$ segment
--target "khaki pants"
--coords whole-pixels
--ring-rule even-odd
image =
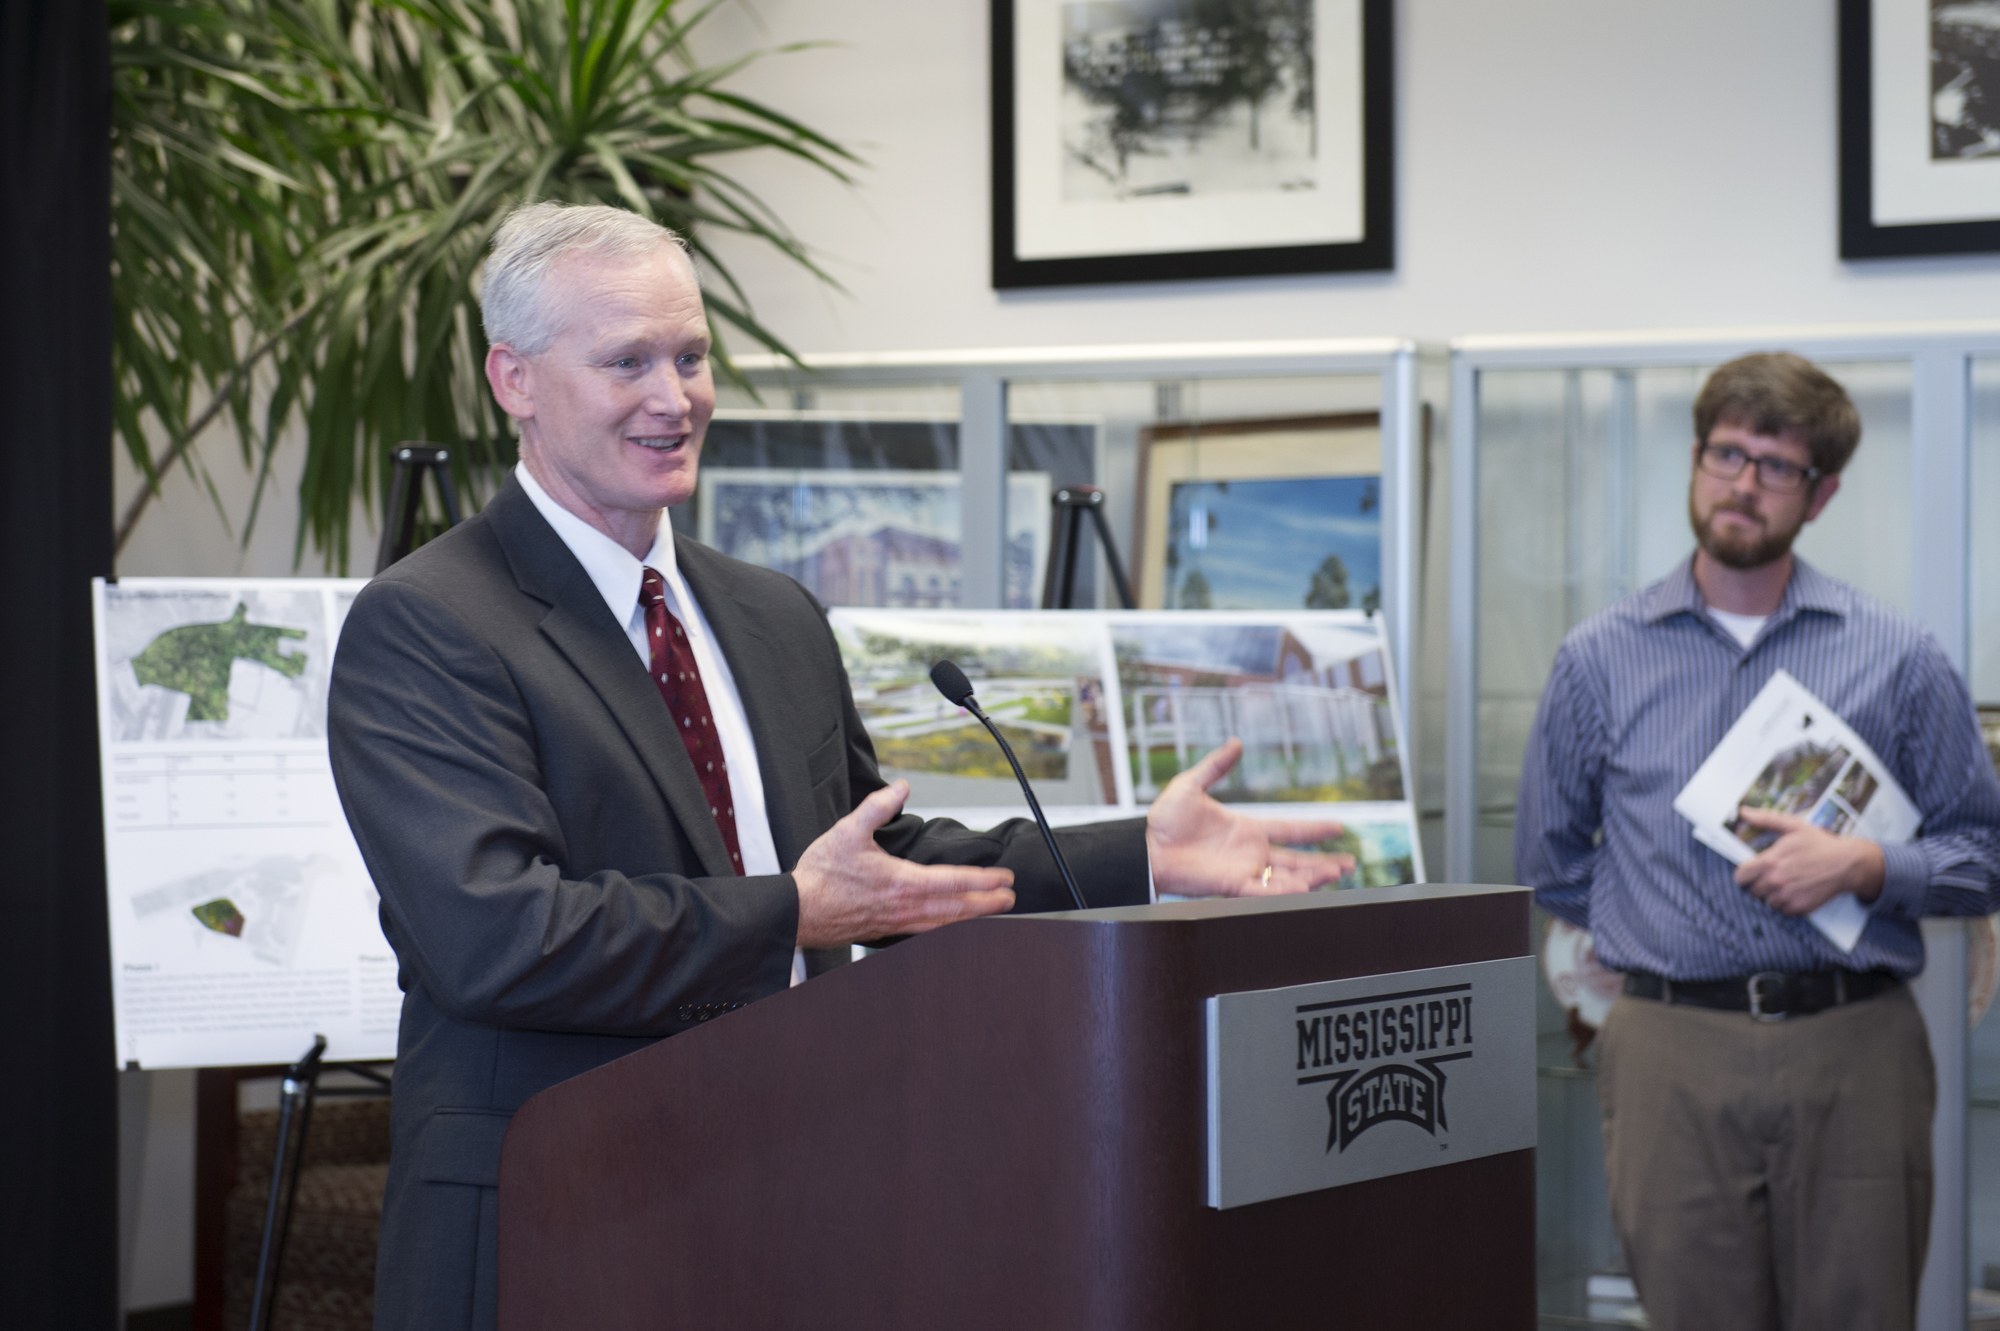
[[[1613,1220],[1651,1325],[1657,1331],[1909,1331],[1926,1252],[1932,1190],[1931,1133],[1936,1081],[1922,1019],[1906,988],[1878,997],[1784,1022],[1758,1023],[1746,1015],[1621,997],[1601,1032],[1598,1079]]]

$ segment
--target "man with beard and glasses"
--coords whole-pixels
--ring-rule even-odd
[[[1935,639],[1908,619],[1792,555],[1793,540],[1834,499],[1861,432],[1858,411],[1838,383],[1797,355],[1751,354],[1718,368],[1695,401],[1689,513],[1698,548],[1666,578],[1583,621],[1562,643],[1530,735],[1518,799],[1514,867],[1548,912],[1593,932],[1597,957],[1625,974],[1624,991],[1601,1030],[1598,1080],[1613,1220],[1651,1326],[1664,1331],[1911,1327],[1927,1247],[1935,1082],[1923,1023],[1904,982],[1924,968],[1921,916],[1986,914],[2000,907],[2000,793],[1967,690]],[[1671,802],[1753,698],[1781,668],[1834,709],[1878,754],[1923,815],[1918,839],[1894,846],[1823,830],[1795,817],[1745,808],[1743,818],[1777,838],[1740,868],[1697,841]],[[1865,902],[1871,917],[1852,953],[1841,953],[1805,916],[1842,891]]]

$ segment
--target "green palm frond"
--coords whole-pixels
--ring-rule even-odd
[[[461,485],[472,493],[512,456],[512,440],[484,388],[476,279],[498,222],[516,203],[543,198],[629,207],[681,232],[718,282],[711,312],[753,343],[790,355],[780,337],[757,320],[710,238],[727,232],[771,245],[821,281],[833,281],[773,210],[727,171],[727,155],[771,149],[845,182],[857,158],[827,137],[722,85],[759,55],[701,67],[688,50],[688,35],[722,0],[110,0],[114,37],[114,235],[118,439],[151,484],[120,526],[121,545],[163,472],[194,459],[187,446],[212,418],[227,416],[259,484],[244,531],[255,519],[280,433],[298,421],[307,437],[296,553],[311,545],[343,567],[354,498],[378,496],[387,447],[410,438],[450,444]]]

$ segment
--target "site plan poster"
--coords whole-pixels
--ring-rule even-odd
[[[395,959],[379,928],[376,894],[340,809],[329,767],[325,710],[334,644],[361,580],[135,578],[94,584],[99,719],[118,1062],[148,1068],[294,1062],[322,1032],[332,1060],[393,1058],[401,1001]]]

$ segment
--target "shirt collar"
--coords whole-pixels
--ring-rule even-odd
[[[653,546],[644,561],[634,558],[624,547],[556,502],[521,463],[517,463],[515,474],[532,503],[580,563],[621,627],[627,626],[638,603],[645,566],[659,570],[670,585],[677,581],[672,532],[664,513]]]
[[[1799,612],[1813,611],[1844,617],[1852,608],[1851,593],[1839,582],[1821,573],[1806,561],[1794,554],[1793,571],[1777,609],[1771,617],[1774,624],[1781,624]],[[1692,554],[1645,594],[1644,618],[1650,624],[1682,613],[1703,615],[1707,608],[1692,574]]]
[[[1706,609],[1699,590],[1692,576],[1692,555],[1675,566],[1667,576],[1644,593],[1644,617],[1647,623],[1655,623],[1681,613],[1700,615]]]

